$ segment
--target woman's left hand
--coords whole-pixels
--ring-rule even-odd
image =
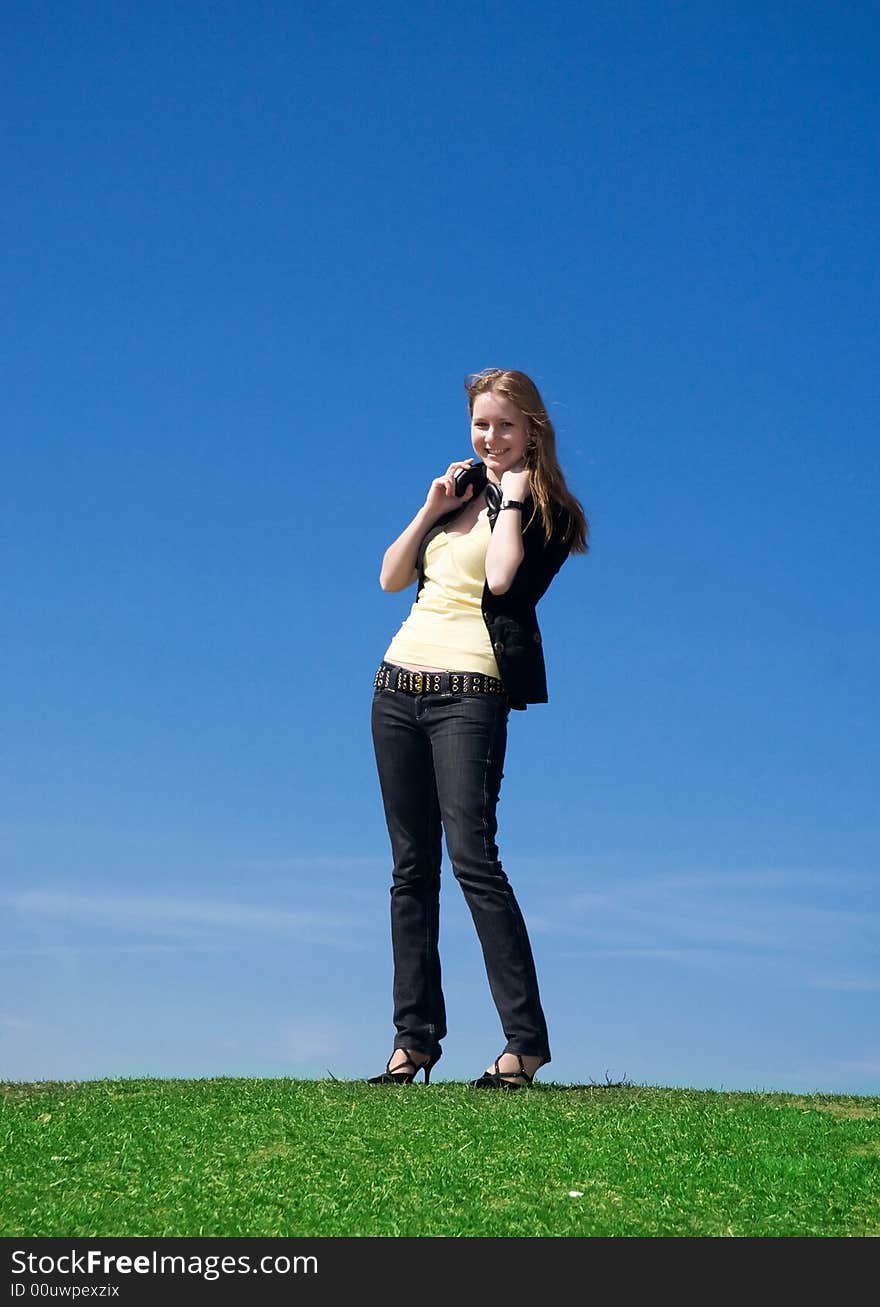
[[[507,470],[501,475],[500,486],[503,497],[524,501],[530,493],[530,473],[526,470]]]

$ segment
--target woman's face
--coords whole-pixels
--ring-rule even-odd
[[[474,402],[471,423],[472,446],[477,456],[486,466],[490,477],[498,482],[505,471],[519,471],[523,469],[529,435],[527,418],[508,398],[488,390],[477,396]]]

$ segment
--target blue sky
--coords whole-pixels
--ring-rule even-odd
[[[568,560],[540,607],[551,702],[513,714],[499,812],[501,856],[530,924],[555,1059],[543,1078],[576,1083],[611,1078],[707,1088],[880,1093],[878,840],[877,327],[877,9],[866,3],[385,5],[157,2],[3,7],[3,299],[4,596],[0,997],[0,1079],[142,1076],[363,1076],[379,1071],[391,1047],[388,847],[368,729],[372,672],[415,596],[379,590],[380,556],[422,503],[430,478],[470,453],[463,376],[485,366],[520,367],[537,379],[557,428],[562,465],[592,524],[592,553]],[[441,935],[450,1030],[439,1077],[476,1076],[503,1045],[470,918],[446,862]]]

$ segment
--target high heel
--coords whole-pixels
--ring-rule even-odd
[[[494,1063],[494,1068],[492,1072],[487,1072],[471,1082],[471,1087],[486,1089],[496,1089],[515,1090],[525,1087],[532,1087],[534,1074],[531,1076],[526,1072],[522,1057],[519,1053],[513,1053],[519,1063],[519,1071],[501,1073],[499,1068],[500,1058],[505,1055],[501,1053]]]
[[[429,1085],[431,1070],[442,1057],[442,1049],[439,1043],[424,1063],[416,1063],[409,1054],[409,1050],[403,1049],[407,1056],[393,1072],[390,1068],[391,1062],[394,1055],[390,1058],[383,1073],[366,1081],[370,1084],[395,1084],[402,1085],[412,1083],[419,1071],[424,1071],[424,1084]]]

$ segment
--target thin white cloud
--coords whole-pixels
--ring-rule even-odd
[[[842,891],[861,891],[878,899],[875,874],[826,868],[788,867],[716,868],[709,866],[670,871],[659,857],[657,870],[631,875],[627,867],[627,859],[621,855],[615,861],[601,858],[587,859],[580,855],[523,856],[514,855],[505,860],[512,874],[537,872],[543,885],[552,877],[559,877],[559,885],[569,885],[574,876],[580,884],[589,885],[588,893],[605,899],[606,894],[639,896],[644,893],[675,892],[681,890],[711,891],[756,888],[766,891],[774,889],[827,890],[839,895]],[[618,861],[624,870],[616,870]]]
[[[662,875],[634,880],[610,879],[584,867],[581,880],[589,880],[589,889],[560,897],[558,912],[553,913],[543,904],[544,927],[560,932],[593,935],[623,946],[668,947],[705,944],[761,948],[773,952],[810,947],[853,947],[859,941],[880,940],[880,907],[858,909],[823,900],[820,890],[835,889],[838,897],[842,888],[829,873],[819,882],[815,875],[802,882],[791,873],[765,872],[694,875]],[[877,896],[865,877],[858,879],[858,888]]]
[[[179,945],[72,945],[62,944],[0,949],[0,957],[51,956],[55,957],[68,956],[118,954],[219,953],[237,952],[241,950],[241,946],[232,944],[207,945],[188,943]]]
[[[343,912],[320,912],[267,905],[256,906],[245,903],[216,899],[84,894],[54,890],[30,890],[5,896],[6,905],[25,919],[75,922],[105,928],[151,933],[190,934],[194,931],[245,930],[298,936],[313,941],[351,935],[361,923],[360,917]]]
[[[287,870],[300,871],[336,869],[341,871],[390,867],[390,855],[310,855],[309,856],[257,857],[235,860],[226,865],[237,868],[259,871],[264,870]]]
[[[534,932],[553,937],[558,945],[569,940],[568,956],[653,959],[743,981],[770,980],[780,985],[856,994],[880,990],[880,969],[876,964],[880,939],[880,913],[874,879],[852,873],[764,869],[671,873],[630,879],[583,865],[578,875],[582,889],[567,895],[563,887],[573,879],[570,864],[553,907],[548,885],[539,901]]]
[[[880,991],[880,979],[876,976],[838,976],[826,974],[819,974],[812,977],[810,984],[813,988],[853,993]]]
[[[835,959],[826,959],[822,968],[817,967],[811,958],[794,955],[770,955],[727,948],[682,947],[678,948],[596,947],[585,950],[563,950],[557,955],[564,958],[616,958],[668,962],[686,967],[694,967],[727,978],[766,982],[771,981],[776,985],[850,993],[868,993],[880,990],[880,977],[873,975],[838,974],[833,970]]]

